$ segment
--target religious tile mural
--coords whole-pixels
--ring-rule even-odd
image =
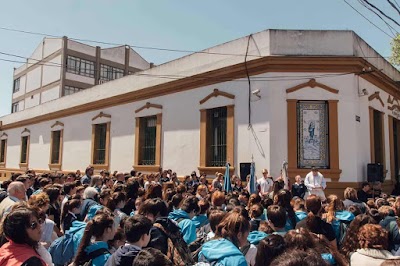
[[[328,111],[328,103],[323,101],[299,101],[297,104],[298,137],[298,168],[310,168],[314,166],[321,168],[329,168],[329,150],[328,143],[329,145]]]

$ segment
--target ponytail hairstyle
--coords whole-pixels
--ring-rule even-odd
[[[332,223],[333,220],[335,220],[335,215],[336,211],[339,211],[344,209],[344,207],[343,203],[337,196],[332,194],[327,197],[327,206],[326,211],[327,209],[326,218],[326,222],[328,223]]]
[[[230,240],[235,246],[239,248],[240,245],[238,237],[238,234],[241,233],[249,232],[250,230],[250,224],[248,220],[245,216],[238,212],[233,211],[229,213],[228,213],[221,222],[217,225],[216,232],[216,237],[223,238]]]
[[[321,199],[317,196],[313,194],[311,194],[306,200],[306,208],[308,212],[308,214],[306,220],[306,224],[309,229],[315,228],[318,226],[316,217],[320,212],[322,208],[322,204]]]
[[[69,211],[73,211],[71,210],[75,208],[80,208],[81,204],[81,201],[77,199],[71,199],[73,200],[68,200],[64,205],[63,210],[61,216],[61,222],[62,224]]]
[[[126,201],[126,194],[123,192],[114,192],[111,196],[111,197],[107,203],[107,205],[106,205],[111,211],[115,211],[115,210],[117,207],[118,203],[122,201]]]
[[[81,242],[78,249],[77,254],[74,260],[74,265],[81,265],[83,260],[85,259],[86,255],[85,249],[91,244],[92,237],[98,238],[102,237],[106,229],[114,227],[114,216],[111,214],[100,213],[95,216],[92,220],[87,223]]]
[[[296,217],[295,213],[291,204],[292,195],[291,195],[290,191],[283,189],[282,189],[276,194],[276,197],[274,197],[274,204],[280,206],[285,209],[286,212],[291,224],[294,229],[296,226],[297,220],[296,222]]]

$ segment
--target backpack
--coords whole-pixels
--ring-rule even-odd
[[[339,247],[340,246],[341,246],[344,240],[347,233],[347,232],[350,222],[343,221],[339,221],[340,225],[339,226],[339,233],[337,241]]]
[[[204,243],[206,242],[207,236],[205,233],[204,235],[203,235],[199,237],[194,241],[190,244],[188,246],[191,253],[192,257],[195,262],[198,262],[198,256],[201,250]]]
[[[53,241],[48,250],[51,255],[54,264],[57,265],[63,265],[70,262],[73,258],[75,254],[73,237],[75,233],[76,232],[72,233],[68,231],[64,235],[60,237]]]
[[[80,265],[87,266],[91,266],[93,262],[94,259],[102,255],[106,254],[110,254],[109,250],[105,248],[102,248],[98,249],[85,255],[85,256],[84,260],[79,263]]]

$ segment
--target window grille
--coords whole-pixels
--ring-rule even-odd
[[[6,154],[5,155],[6,147],[6,140],[4,139],[5,140],[1,140],[0,156],[0,163],[4,163],[5,162],[5,158]]]
[[[124,70],[120,69],[107,65],[101,64],[100,79],[100,83],[104,83],[103,82],[112,80],[117,79],[123,77],[124,73]]]
[[[140,124],[141,122],[140,129],[140,146],[141,144],[140,150],[141,152],[140,157],[139,164],[144,165],[155,165],[156,145],[157,118],[157,116],[151,116],[149,117],[144,117],[140,118]]]
[[[67,61],[67,72],[69,72],[75,74],[94,78],[95,72],[95,63],[91,61],[79,58],[78,57],[68,56]]]
[[[82,90],[84,90],[76,87],[66,86],[64,86],[64,93],[63,95],[65,96],[73,94]]]
[[[20,88],[20,78],[18,78],[14,80],[13,89],[13,93],[18,92]]]
[[[102,124],[96,124],[95,127],[94,151],[93,165],[94,164],[105,164],[106,154],[106,148],[107,128],[107,124],[106,123]]]
[[[207,110],[207,146],[208,159],[207,166],[219,166],[217,167],[225,166],[227,161],[226,155],[227,155],[227,107],[216,108]]]
[[[29,138],[28,136],[24,136],[23,138],[22,136],[21,145],[21,152],[20,163],[27,163],[27,157],[28,153],[27,155],[28,149],[28,138]]]
[[[52,146],[51,163],[54,164],[59,164],[60,162],[60,157],[61,139],[61,132],[60,130],[58,131],[52,131]]]

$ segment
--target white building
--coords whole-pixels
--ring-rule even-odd
[[[400,92],[396,81],[400,80],[400,73],[352,31],[312,31],[266,30],[143,71],[52,101],[1,118],[0,174],[4,175],[30,168],[39,171],[58,169],[66,172],[83,169],[91,163],[97,169],[129,171],[133,165],[138,171],[154,171],[161,167],[174,169],[180,177],[195,170],[213,175],[217,171],[224,171],[224,162],[229,161],[233,172],[239,172],[240,163],[254,160],[257,172],[267,167],[273,176],[278,176],[283,161],[288,160],[290,178],[299,173],[304,176],[312,165],[318,166],[328,180],[330,192],[342,193],[344,188],[366,180],[366,165],[372,161],[384,164],[386,179],[384,184],[387,189],[393,184],[399,169]],[[252,83],[249,89],[247,72]]]
[[[42,42],[35,50],[24,65],[14,70],[14,78],[12,100],[12,113],[36,106],[91,87],[115,79],[134,73],[138,71],[150,68],[150,64],[131,48],[127,46],[122,46],[103,49],[80,43],[64,37],[62,38],[44,38]]]

